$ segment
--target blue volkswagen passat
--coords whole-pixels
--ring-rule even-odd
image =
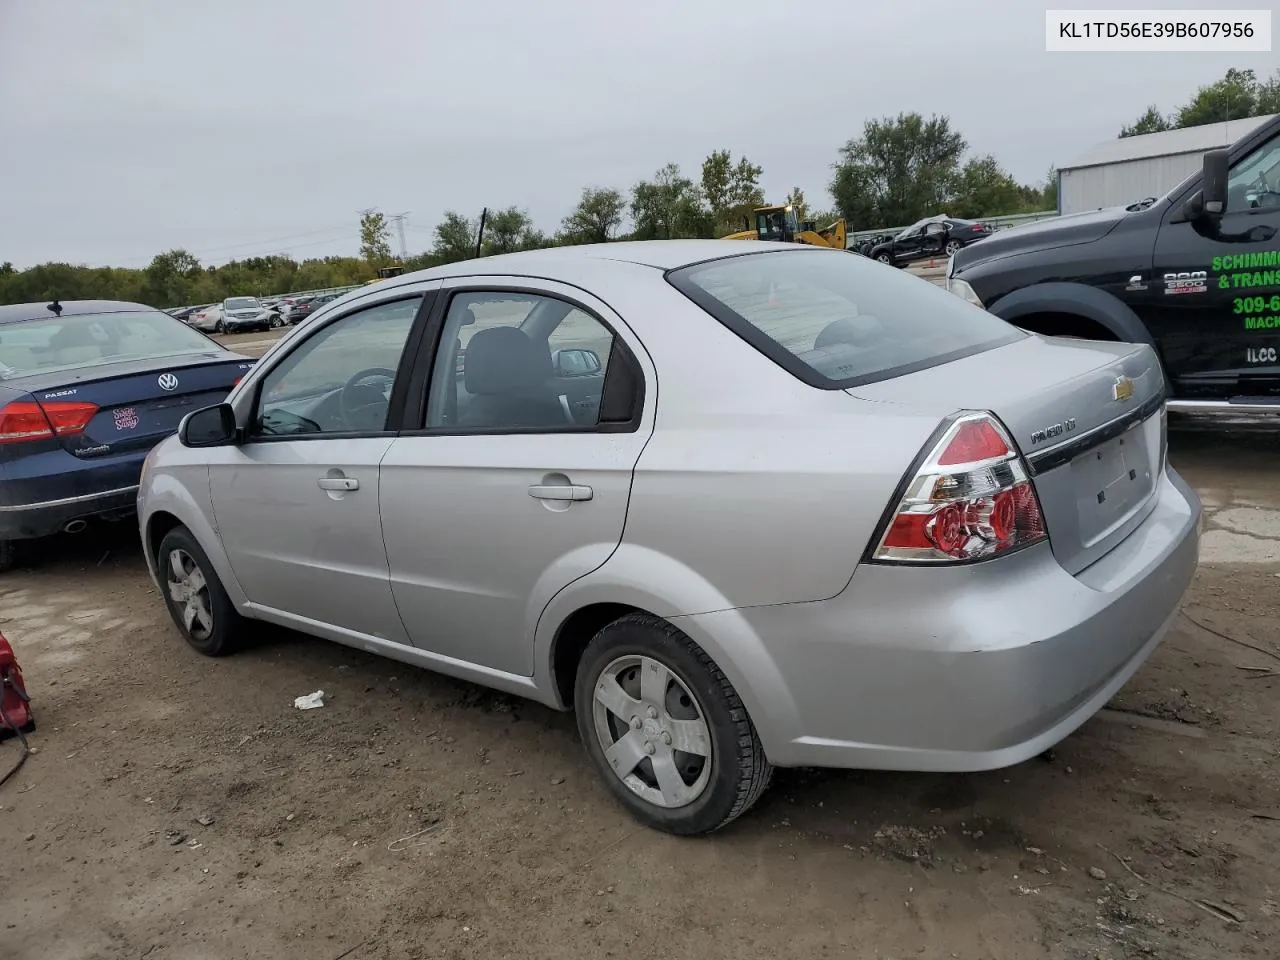
[[[176,430],[184,414],[222,399],[255,361],[226,350],[210,338],[161,311],[135,303],[104,301],[57,302],[0,306],[0,571],[14,563],[16,542],[63,532],[79,532],[94,518],[118,519],[133,513],[142,460],[156,443]]]

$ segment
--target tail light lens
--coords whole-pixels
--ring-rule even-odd
[[[82,433],[99,410],[96,404],[84,402],[49,402],[42,405],[34,401],[14,401],[0,408],[0,443],[13,443],[39,440]]]
[[[1041,510],[1024,462],[1001,424],[988,413],[966,414],[954,421],[911,479],[885,526],[870,560],[897,563],[953,563],[988,559],[1048,538]]]

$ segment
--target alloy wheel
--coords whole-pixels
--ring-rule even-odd
[[[647,656],[629,655],[614,659],[601,672],[595,684],[592,706],[594,731],[610,769],[627,788],[645,801],[665,809],[684,807],[698,800],[710,786],[712,770],[712,739],[702,706],[679,675],[658,660]]]
[[[186,550],[172,549],[168,556],[167,585],[169,598],[179,608],[183,625],[193,639],[199,642],[207,641],[213,632],[214,624],[210,601],[208,584],[204,574],[195,560]]]

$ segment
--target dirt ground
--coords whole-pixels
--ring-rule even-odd
[[[296,634],[271,630],[237,657],[212,662],[188,650],[169,623],[128,525],[64,538],[37,551],[29,568],[0,576],[0,626],[19,652],[37,710],[36,753],[0,795],[0,960],[303,958],[307,960],[530,957],[867,958],[1155,958],[1193,960],[1274,956],[1280,929],[1280,686],[1280,434],[1175,434],[1172,456],[1209,508],[1202,564],[1181,619],[1153,658],[1105,711],[1047,756],[1004,771],[968,776],[783,770],[755,810],[713,838],[682,841],[637,828],[588,769],[570,716]],[[323,710],[296,711],[292,699],[321,688],[330,698]],[[18,755],[11,740],[0,746],[0,771]]]

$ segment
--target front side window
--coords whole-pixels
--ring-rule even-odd
[[[169,358],[189,354],[205,354],[217,351],[218,346],[177,319],[160,311],[134,311],[127,312],[32,319],[0,326],[0,380],[37,373],[50,373],[127,361]]]
[[[813,249],[730,257],[673,271],[668,278],[673,285],[724,325],[805,382],[825,388],[840,388],[887,379],[1008,343],[1026,336],[1003,320],[905,272],[883,270],[867,259]]]
[[[262,381],[251,433],[257,437],[269,437],[378,432],[385,429],[391,394],[405,345],[422,298],[415,297],[369,307],[338,319],[299,344],[266,374]]]
[[[1242,212],[1256,209],[1275,211],[1280,210],[1280,136],[1276,136],[1256,149],[1232,166],[1228,180],[1227,212]]]
[[[479,291],[457,293],[450,302],[435,360],[427,406],[426,428],[458,431],[560,430],[593,427],[598,423],[603,388],[613,350],[614,335],[600,320],[571,304],[555,298],[516,292]]]

